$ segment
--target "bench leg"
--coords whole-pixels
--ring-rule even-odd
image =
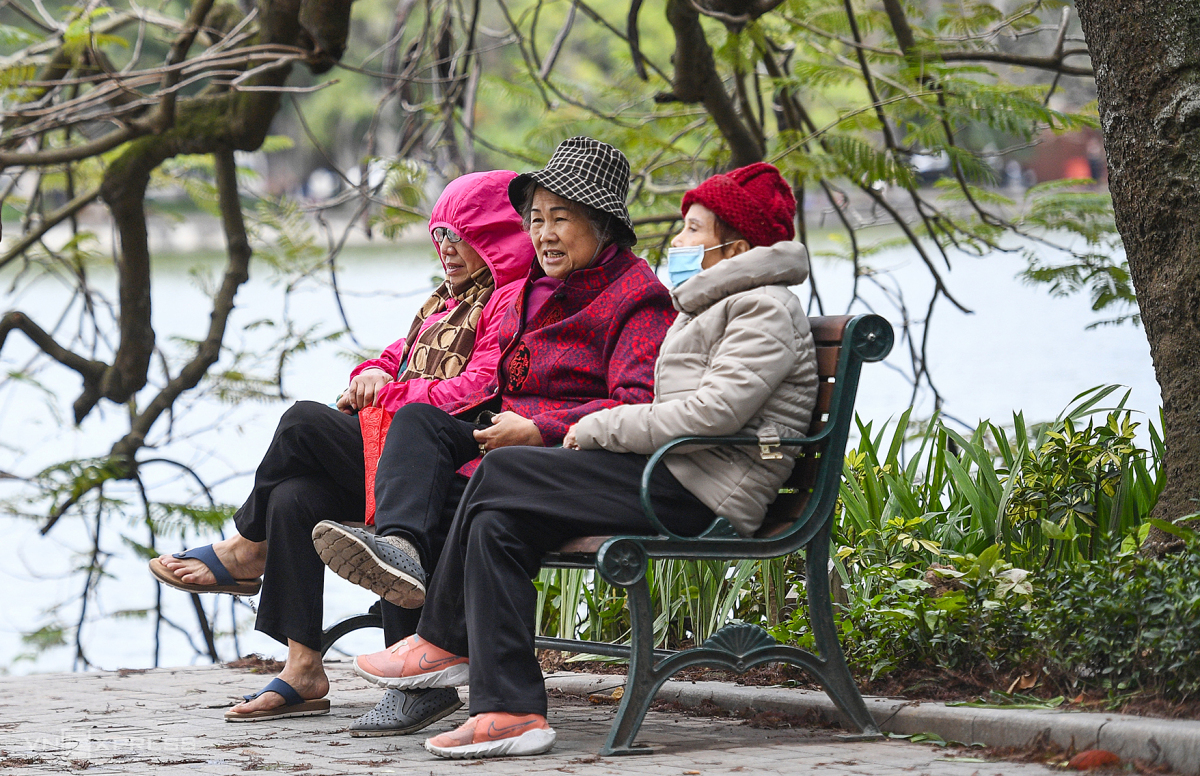
[[[813,630],[816,648],[823,664],[817,676],[836,705],[862,733],[861,738],[878,738],[881,734],[866,706],[845,660],[834,619],[829,586],[829,545],[832,520],[825,524],[806,548],[806,583],[810,620]]]
[[[633,742],[658,689],[669,675],[659,676],[655,669],[655,657],[653,653],[654,616],[647,582],[644,574],[637,582],[626,588],[631,618],[631,657],[623,696],[607,740],[600,751],[600,755],[625,755],[654,753],[650,747],[634,746]]]

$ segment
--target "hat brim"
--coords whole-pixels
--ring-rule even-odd
[[[629,244],[636,244],[637,238],[626,204],[611,194],[596,187],[589,181],[576,174],[564,170],[547,169],[519,175],[508,184],[509,201],[518,213],[533,187],[539,185],[562,198],[585,205],[614,217],[618,237],[627,237]]]

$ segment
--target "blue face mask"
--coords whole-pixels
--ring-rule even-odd
[[[705,251],[702,245],[682,247],[669,247],[667,253],[669,278],[673,286],[677,286],[702,271],[701,262]]]
[[[708,251],[723,247],[732,243],[728,242],[711,248],[705,248],[701,245],[678,247],[669,247],[667,253],[669,278],[674,288],[702,271],[702,262],[704,254]]]

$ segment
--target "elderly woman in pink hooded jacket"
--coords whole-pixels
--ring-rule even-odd
[[[377,407],[388,413],[410,403],[447,405],[479,392],[494,379],[499,358],[498,321],[519,293],[534,256],[533,247],[506,194],[515,172],[496,171],[465,175],[448,184],[433,210],[429,226],[446,278],[420,310],[406,337],[352,371],[350,383],[335,409],[316,402],[299,401],[284,414],[256,474],[253,489],[235,517],[238,534],[209,546],[151,560],[151,571],[161,582],[189,592],[226,592],[248,596],[262,591],[255,628],[288,645],[288,660],[279,678],[226,714],[228,721],[250,721],[327,713],[329,684],[321,662],[323,565],[312,544],[311,530],[321,520],[361,521],[368,502],[368,473],[380,465],[379,477],[394,477],[376,451],[364,458],[364,430],[354,412]],[[414,631],[416,617],[391,618],[390,642]],[[456,697],[439,702],[451,711],[459,705]]]

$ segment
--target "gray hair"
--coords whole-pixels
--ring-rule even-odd
[[[576,212],[584,217],[602,249],[608,245],[615,242],[623,248],[630,248],[634,243],[615,227],[620,224],[615,217],[605,212],[582,203],[562,197]],[[546,187],[535,184],[527,187],[519,212],[522,220],[523,229],[528,233],[531,225],[531,213],[534,197],[537,191]],[[560,196],[548,189],[544,189]]]

